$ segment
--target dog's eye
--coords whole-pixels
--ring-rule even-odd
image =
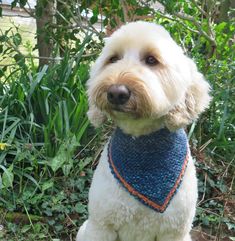
[[[108,61],[108,63],[115,63],[120,59],[119,56],[115,55],[111,57],[110,57]]]
[[[158,64],[159,62],[158,61],[154,56],[150,55],[145,58],[145,62],[147,65],[154,66]]]

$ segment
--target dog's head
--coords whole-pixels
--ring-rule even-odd
[[[126,25],[117,30],[106,42],[104,49],[92,68],[88,84],[89,110],[88,115],[91,122],[96,126],[100,125],[107,114],[126,132],[134,135],[138,135],[147,133],[164,126],[171,130],[178,129],[192,122],[209,104],[209,85],[198,71],[196,66],[192,60],[185,56],[182,50],[174,41],[166,30],[162,27],[153,23],[141,22],[134,22]]]

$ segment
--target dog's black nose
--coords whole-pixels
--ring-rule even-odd
[[[110,103],[116,105],[122,105],[126,103],[129,99],[131,94],[130,90],[124,85],[111,85],[107,92],[107,98]]]

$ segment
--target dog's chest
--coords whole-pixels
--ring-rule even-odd
[[[109,144],[109,151],[108,158],[111,171],[114,176],[128,192],[142,203],[158,212],[164,212],[169,204],[172,198],[180,186],[188,161],[188,148],[187,139],[184,131],[182,130],[172,133],[165,129],[156,132],[149,135],[136,138],[134,138],[125,134],[119,129],[117,129],[112,138]]]
[[[132,240],[139,241],[156,241],[156,228],[154,227],[148,227],[146,226],[150,224],[147,221],[146,223],[142,222],[138,224],[137,225],[134,221],[133,223],[130,223],[120,229],[118,233],[118,241],[134,241]],[[147,227],[144,227],[145,226]]]
[[[108,147],[106,146],[101,157],[99,164],[95,172],[89,194],[89,212],[99,222],[112,227],[119,233],[119,241],[155,241],[153,238],[166,228],[169,229],[179,229],[186,219],[192,219],[194,215],[197,196],[197,185],[194,165],[191,156],[189,156],[189,161],[180,187],[164,213],[155,212],[154,210],[144,205],[131,195],[125,189],[110,171],[110,167],[107,159],[108,153]]]

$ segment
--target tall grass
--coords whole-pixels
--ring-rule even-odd
[[[68,50],[62,61],[51,66],[44,66],[39,72],[32,63],[26,63],[23,61],[9,70],[8,74],[4,76],[0,82],[0,141],[2,149],[0,152],[0,206],[5,206],[13,210],[17,209],[18,202],[21,196],[27,189],[30,190],[32,196],[39,191],[42,192],[51,186],[47,183],[51,178],[61,174],[68,176],[74,165],[74,151],[78,148],[82,141],[86,143],[86,131],[89,123],[86,115],[87,109],[87,100],[85,95],[84,84],[88,77],[88,72],[89,64],[81,60],[85,44],[90,41],[87,37],[77,55],[71,58]]]

